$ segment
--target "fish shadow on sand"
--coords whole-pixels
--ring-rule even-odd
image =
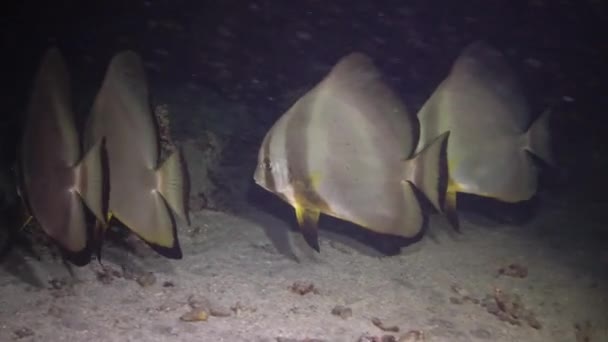
[[[319,221],[319,227],[322,237],[333,242],[339,242],[364,255],[375,257],[382,256],[392,256],[397,255],[401,252],[401,248],[406,247],[419,241],[425,235],[428,220],[426,220],[420,233],[414,237],[408,239],[397,236],[386,235],[370,231],[352,223],[326,215],[322,215]],[[279,220],[293,232],[300,232],[293,208],[273,194],[262,189],[253,184],[247,192],[247,200],[254,208]],[[287,257],[298,260],[289,239],[289,232],[283,225],[271,224],[266,220],[265,222],[256,222],[264,229],[267,236],[280,253]]]
[[[25,283],[36,288],[43,288],[46,286],[42,279],[37,275],[35,270],[23,253],[22,251],[16,249],[12,249],[0,257],[0,266],[4,271]]]
[[[142,240],[133,239],[132,241],[137,240],[136,244],[127,242],[125,237],[131,233],[119,225],[107,231],[104,241],[104,249],[102,253],[101,264],[113,264],[128,269],[137,273],[143,273],[147,271],[174,274],[175,270],[173,266],[168,260],[157,253]]]
[[[497,227],[508,225],[525,225],[535,218],[540,208],[540,203],[538,197],[536,196],[527,201],[512,203],[503,202],[489,198],[486,198],[474,195],[458,193],[458,209],[460,217],[473,224],[485,227]]]

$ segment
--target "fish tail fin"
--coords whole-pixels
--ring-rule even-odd
[[[186,176],[184,170],[181,151],[177,150],[168,157],[157,171],[158,186],[158,190],[163,197],[170,208],[190,225],[190,221],[188,216],[185,199],[186,195],[185,187],[186,183]]]
[[[405,179],[411,183],[424,194],[438,211],[443,212],[449,178],[447,158],[447,147],[449,132],[445,132],[428,145],[411,159],[405,161]]]
[[[549,125],[551,113],[551,110],[546,110],[533,122],[526,134],[526,144],[525,149],[538,157],[550,165],[555,165],[550,144],[550,138]]]
[[[105,139],[100,139],[97,143],[90,148],[76,167],[76,174],[77,181],[76,186],[76,190],[87,206],[100,222],[105,223],[106,219],[104,212],[104,198],[103,193],[104,181],[102,155]]]

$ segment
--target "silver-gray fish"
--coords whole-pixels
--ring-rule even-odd
[[[447,183],[446,147],[448,134],[441,135],[425,150],[413,156],[417,134],[415,120],[398,97],[384,81],[370,58],[360,53],[353,53],[342,58],[322,81],[297,101],[268,131],[260,147],[254,179],[258,185],[280,197],[294,208],[299,225],[308,244],[318,252],[317,223],[321,213],[354,223],[375,232],[411,238],[419,233],[424,221],[424,214],[413,188],[421,190],[436,208],[441,209]]]
[[[538,169],[530,153],[551,164],[550,138],[548,125],[549,117],[548,110],[532,123],[530,110],[513,71],[508,64],[503,54],[483,41],[476,41],[465,48],[452,66],[450,73],[440,84],[418,113],[421,129],[418,151],[424,148],[441,134],[449,130],[448,161],[450,178],[446,198],[446,210],[453,224],[458,224],[455,216],[456,204],[456,193],[467,193],[496,199],[506,202],[517,202],[530,199],[535,193],[537,188]]]
[[[88,251],[88,229],[83,201],[100,222],[104,222],[102,189],[103,185],[102,150],[103,139],[99,138],[92,141],[85,155],[81,154],[79,135],[75,126],[72,106],[70,82],[68,71],[60,51],[56,48],[51,48],[45,53],[35,79],[26,118],[19,156],[20,162],[21,186],[29,211],[39,224],[41,228],[67,252],[76,254]],[[85,257],[74,263],[83,264],[90,262],[90,258]]]
[[[123,51],[113,57],[106,72],[105,78],[94,102],[85,133],[85,146],[105,137],[109,175],[108,219],[115,218],[135,233],[162,255],[171,258],[181,258],[182,254],[171,209],[188,222],[187,212],[184,201],[186,190],[185,176],[180,150],[175,151],[159,166],[159,138],[149,100],[149,92],[142,60],[134,51]]]

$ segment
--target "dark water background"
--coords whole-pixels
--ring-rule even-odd
[[[258,138],[289,105],[288,94],[297,94],[318,82],[339,58],[355,50],[369,54],[385,73],[389,81],[400,93],[412,111],[416,111],[448,71],[451,64],[464,46],[476,39],[483,39],[506,52],[522,80],[535,114],[552,105],[560,115],[554,120],[557,156],[565,170],[558,186],[571,186],[581,180],[591,184],[594,198],[602,199],[605,192],[606,156],[605,130],[608,48],[607,44],[608,10],[604,1],[511,1],[488,0],[460,1],[332,1],[310,0],[294,1],[246,0],[210,1],[161,0],[139,1],[38,1],[29,0],[2,4],[2,73],[3,81],[2,145],[4,159],[12,158],[20,121],[27,99],[29,88],[41,55],[49,45],[59,45],[68,61],[74,81],[77,101],[79,92],[93,91],[100,82],[110,57],[121,49],[128,48],[138,51],[149,65],[150,81],[154,87],[170,87],[180,84],[187,84],[211,90],[227,100],[243,104],[257,124],[256,132],[242,132]]]

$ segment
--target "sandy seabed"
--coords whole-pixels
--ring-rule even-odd
[[[244,205],[236,214],[204,210],[191,212],[191,226],[180,223],[179,231],[184,258],[176,261],[163,258],[144,248],[134,252],[111,243],[104,247],[103,267],[96,261],[82,268],[73,267],[73,277],[60,260],[44,252],[40,261],[19,250],[13,251],[0,270],[0,341],[337,341],[367,341],[362,336],[401,336],[412,330],[424,332],[425,341],[608,341],[608,289],[606,256],[600,241],[590,242],[591,232],[600,228],[602,208],[589,206],[568,210],[554,201],[545,203],[537,216],[521,226],[499,225],[466,213],[462,216],[462,234],[453,233],[442,216],[431,215],[427,231],[421,240],[404,248],[396,256],[382,256],[373,249],[347,235],[324,229],[320,233],[321,254],[313,252],[289,223],[266,210]],[[509,267],[514,276],[499,275],[499,269]],[[341,223],[322,218],[321,227]],[[189,322],[183,320],[188,316],[207,320]]]

